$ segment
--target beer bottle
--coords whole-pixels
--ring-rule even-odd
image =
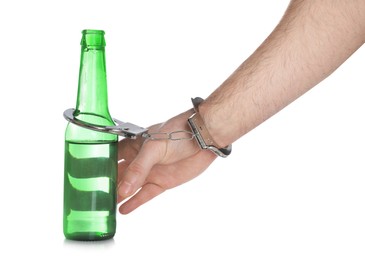
[[[116,230],[116,198],[117,160],[117,150],[118,136],[111,134],[90,130],[69,122],[66,129],[65,136],[64,194],[63,232],[66,238],[73,240],[102,240],[112,238]],[[108,108],[107,82],[106,77],[105,46],[104,31],[98,30],[82,30],[81,55],[77,99],[74,117],[85,122],[103,126],[111,126],[115,125]]]

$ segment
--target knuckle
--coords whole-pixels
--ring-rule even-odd
[[[132,162],[128,167],[128,172],[134,176],[134,178],[141,178],[144,174],[145,170],[143,165],[140,163],[136,161],[134,162]]]

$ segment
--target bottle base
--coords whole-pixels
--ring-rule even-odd
[[[111,239],[114,237],[115,233],[105,233],[83,232],[79,232],[81,233],[64,234],[66,239],[70,240],[79,241],[101,241]]]

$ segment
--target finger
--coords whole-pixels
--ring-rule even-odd
[[[126,160],[122,160],[118,162],[118,179],[122,178],[119,175],[124,172],[129,164]]]
[[[123,159],[128,161],[132,161],[135,157],[140,149],[143,143],[144,139],[140,137],[141,138],[134,139],[136,140],[126,138],[119,141],[118,146],[118,160],[122,160]]]
[[[128,214],[142,205],[160,194],[166,190],[175,187],[184,183],[192,179],[198,175],[203,171],[216,159],[216,155],[208,151],[202,151],[194,157],[196,158],[191,158],[187,159],[182,162],[173,165],[165,166],[158,166],[153,168],[149,177],[147,180],[148,182],[143,185],[141,189],[128,200],[119,207],[119,212],[122,214]],[[159,179],[158,183],[156,179],[152,176],[158,174]],[[174,181],[170,181],[172,176],[174,176]],[[161,178],[161,174],[166,174]]]
[[[119,186],[122,181],[123,178],[123,174],[124,176],[126,170],[129,165],[129,163],[127,161],[123,160],[118,162],[118,170],[117,185]],[[116,194],[119,196],[117,196],[118,204],[122,199],[119,195],[119,193]]]
[[[135,158],[129,165],[125,171],[125,174],[121,174],[121,181],[118,187],[118,193],[122,199],[128,197],[134,193],[142,186],[152,167],[160,161],[164,155],[163,149],[166,149],[166,145],[161,142],[145,142],[140,151]]]
[[[137,208],[150,200],[165,191],[162,187],[152,183],[147,183],[132,197],[127,201],[119,207],[119,212],[122,214],[127,214],[131,212]]]
[[[149,175],[141,189],[119,208],[120,213],[127,214],[166,190],[180,185],[196,177],[208,167],[217,157],[214,153],[207,151],[202,151],[195,156],[174,164],[162,166],[160,165],[155,165],[151,170]],[[121,198],[118,202],[122,202]]]

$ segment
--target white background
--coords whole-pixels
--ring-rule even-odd
[[[64,131],[67,124],[62,115],[65,108],[75,107],[79,64],[81,29],[101,29],[106,30],[109,107],[113,117],[145,126],[163,121],[191,107],[190,98],[197,96],[206,97],[217,87],[249,56],[270,33],[282,16],[289,1],[260,0],[256,1],[93,1],[68,1],[15,0],[0,2],[0,20],[1,152],[0,227],[1,235],[0,254],[8,255],[5,259],[17,259],[19,256],[82,259],[202,259],[365,259],[365,165],[364,161],[365,133],[364,121],[365,101],[365,51],[362,47],[332,75],[306,94],[235,143],[231,157],[217,160],[207,171],[193,181],[165,193],[127,216],[118,215],[118,227],[115,239],[105,242],[71,242],[64,239],[62,232]]]

